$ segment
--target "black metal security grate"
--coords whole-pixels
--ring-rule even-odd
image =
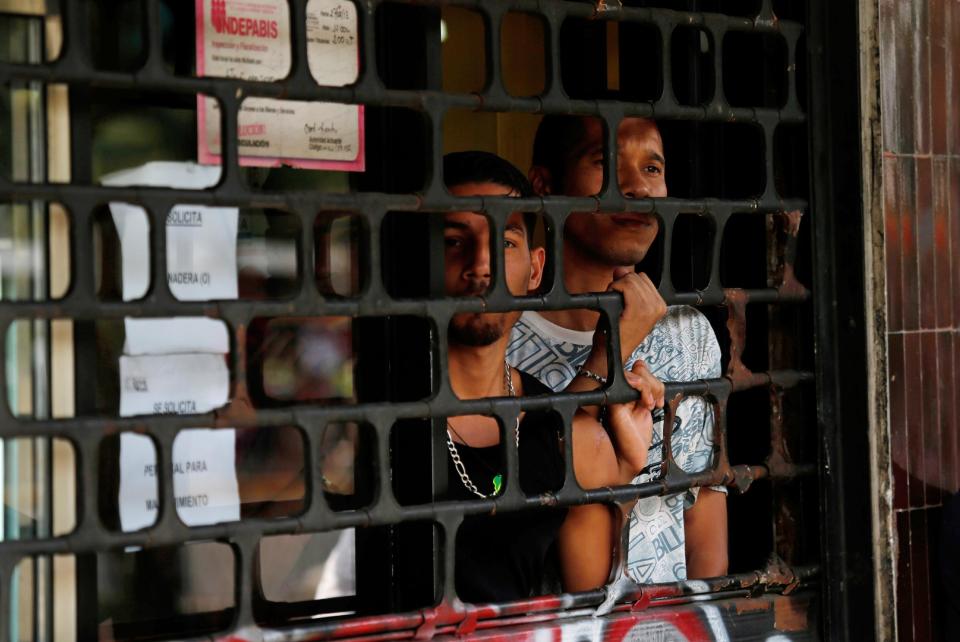
[[[713,469],[692,476],[670,465],[661,480],[640,486],[582,492],[574,481],[569,451],[565,486],[547,500],[565,505],[674,493],[694,486],[725,484],[746,494],[730,501],[734,575],[701,584],[660,586],[625,595],[622,600],[642,605],[708,591],[723,595],[791,591],[817,575],[816,486],[812,390],[813,372],[810,292],[796,275],[809,273],[806,185],[805,36],[802,22],[778,18],[774,8],[795,15],[791,2],[687,2],[693,10],[572,1],[416,2],[413,17],[393,22],[383,15],[407,3],[359,2],[360,77],[354,86],[319,87],[306,65],[306,2],[290,2],[292,64],[288,78],[274,82],[188,77],[169,67],[160,0],[142,2],[145,58],[134,70],[108,71],[92,63],[98,33],[89,29],[86,1],[61,1],[64,43],[58,59],[44,64],[0,64],[3,86],[26,82],[67,84],[71,103],[71,183],[26,183],[0,177],[0,199],[61,203],[70,213],[71,288],[61,300],[0,304],[0,335],[19,319],[110,319],[196,315],[222,318],[231,329],[230,373],[234,401],[249,379],[248,333],[258,319],[277,317],[372,317],[366,337],[403,341],[412,316],[430,324],[429,339],[408,349],[421,355],[413,370],[434,388],[426,400],[388,401],[404,394],[360,391],[356,404],[261,404],[252,412],[233,404],[209,416],[103,417],[91,412],[71,419],[37,420],[19,417],[3,406],[0,437],[61,437],[75,448],[78,475],[76,529],[62,537],[0,541],[0,622],[11,622],[11,579],[21,559],[67,553],[79,556],[135,546],[150,548],[213,540],[229,543],[234,559],[235,608],[224,634],[305,615],[319,604],[263,615],[256,573],[257,550],[263,536],[424,522],[438,525],[450,543],[464,515],[535,508],[545,499],[524,496],[515,483],[495,500],[401,504],[390,481],[396,421],[484,413],[510,427],[521,410],[549,407],[563,417],[569,439],[570,419],[580,405],[629,399],[634,394],[620,375],[603,392],[459,401],[447,383],[447,323],[456,312],[590,308],[616,320],[622,305],[617,294],[569,295],[562,286],[562,233],[570,212],[654,212],[661,220],[660,252],[651,270],[667,303],[699,305],[715,324],[724,352],[725,376],[718,380],[668,385],[667,427],[683,396],[702,395],[714,405],[718,448]],[[92,183],[88,98],[92,91],[164,96],[187,105],[200,93],[220,101],[222,133],[236,132],[239,105],[250,96],[366,105],[369,171],[344,193],[261,189],[250,184],[239,165],[236,137],[222,135],[222,179],[211,189],[106,188]],[[442,186],[443,120],[450,110],[592,116],[602,120],[606,130],[605,189],[595,199],[554,196],[541,199],[452,198]],[[171,451],[179,429],[210,425],[243,428],[297,426],[305,439],[306,501],[301,514],[189,528],[172,511]],[[300,222],[296,246],[301,279],[286,299],[179,302],[164,285],[167,213],[177,202],[280,210]],[[418,270],[435,275],[443,262],[426,223],[398,231],[395,212],[484,211],[497,239],[511,211],[542,212],[554,274],[548,291],[514,299],[500,278],[486,299],[446,299],[417,284],[404,290],[398,238],[428,249]],[[156,444],[160,508],[155,526],[128,534],[106,527],[102,515],[100,451],[104,439],[124,430],[148,434]],[[302,635],[339,636],[419,629],[421,633],[471,629],[480,620],[562,608],[547,600],[481,613],[454,609],[453,546],[435,548],[430,540],[424,554],[434,555],[441,608],[382,618],[400,602],[381,597],[349,604],[362,620],[303,624]],[[93,222],[105,202],[141,204],[149,213],[152,286],[144,299],[130,302],[105,300],[96,292]],[[347,421],[367,426],[376,471],[370,506],[336,511],[325,498],[317,445],[328,425]],[[667,199],[627,200],[617,187],[616,136],[618,122],[629,116],[656,118],[664,131],[669,167],[678,175]],[[435,69],[441,6],[462,6],[483,16],[487,83],[479,94],[443,92]],[[362,286],[354,297],[322,294],[313,275],[317,215],[349,213],[360,221]],[[546,77],[541,95],[514,97],[505,88],[503,69],[518,62],[501,58],[501,23],[510,11],[534,15],[544,22]],[[621,86],[616,92],[585,82],[607,51],[583,42],[603,42],[607,22],[618,25],[622,33],[654,34],[656,39],[638,44],[620,35]],[[395,348],[382,356],[387,388],[396,389],[409,376]],[[397,110],[409,110],[423,135],[404,138]],[[567,600],[565,608],[600,604],[605,594],[599,590]],[[506,439],[508,478],[517,479],[517,449]],[[611,334],[611,372],[620,372],[618,335]],[[421,47],[398,62],[389,58],[412,40]],[[416,572],[389,565],[397,586]],[[84,338],[77,335],[78,375],[84,374]],[[632,47],[652,54],[657,63],[640,65]],[[718,13],[727,4],[744,7],[740,15]],[[394,69],[421,55],[420,68]],[[416,169],[398,165],[409,158],[420,159]],[[0,389],[8,384],[6,370],[0,368]],[[9,639],[10,629],[0,626],[0,641]]]

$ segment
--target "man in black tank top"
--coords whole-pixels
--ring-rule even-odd
[[[607,506],[596,504],[566,508],[547,508],[488,516],[467,516],[456,534],[456,588],[459,598],[471,602],[507,601],[537,595],[554,566],[565,591],[591,590],[605,584],[610,573],[622,517]],[[641,394],[639,400],[607,409],[613,439],[595,418],[580,410],[573,421],[573,467],[577,482],[586,489],[629,484],[645,465],[652,432],[651,409],[663,405],[663,387],[639,362],[626,378]],[[535,379],[506,365],[505,357],[510,331],[520,311],[489,313],[463,313],[453,316],[449,326],[448,368],[452,390],[461,399],[546,394],[550,392]],[[505,481],[499,427],[492,417],[473,415],[447,418],[449,499],[464,500],[493,497],[502,492]],[[446,293],[450,296],[484,296],[491,284],[489,228],[485,216],[475,212],[452,212],[445,215],[444,232]],[[565,476],[560,439],[564,431],[557,415],[546,410],[523,413],[517,424],[503,432],[517,444],[520,464],[519,485],[525,494],[536,495],[560,489]],[[525,177],[514,167],[495,155],[479,152],[450,153],[444,160],[444,181],[453,196],[520,197],[532,195]],[[510,293],[518,297],[538,289],[546,257],[543,247],[532,247],[533,222],[531,215],[515,213],[508,218],[503,235],[504,259],[503,273]]]

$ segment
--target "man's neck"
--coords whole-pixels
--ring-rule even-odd
[[[594,292],[604,292],[613,280],[613,274],[616,267],[603,264],[583,255],[575,245],[564,242],[564,285],[569,294],[578,294]],[[595,330],[600,315],[597,311],[584,309],[542,311],[540,315],[555,324],[568,329],[582,331],[590,331]]]
[[[505,370],[504,370],[506,347],[509,337],[505,336],[491,345],[476,347],[450,343],[448,350],[448,364],[450,381],[454,393],[461,399],[472,399],[484,397],[501,396],[508,394],[505,388]]]

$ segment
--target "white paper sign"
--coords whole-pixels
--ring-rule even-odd
[[[355,83],[359,74],[359,43],[356,6],[349,0],[309,0],[306,8],[307,58],[311,74],[318,84],[328,86],[343,86]]]
[[[121,246],[121,267],[122,297],[124,301],[136,300],[145,296],[150,285],[150,268],[149,223],[147,214],[143,208],[125,203],[111,202],[109,207]]]
[[[101,177],[101,184],[108,186],[122,187],[137,186],[164,187],[201,190],[215,186],[219,181],[221,173],[220,167],[207,166],[189,162],[167,161],[153,161],[137,167],[117,171]]]
[[[229,390],[229,373],[223,356],[219,354],[171,354],[165,355],[120,356],[120,417],[156,414],[194,414],[208,412],[227,404]]]
[[[235,431],[231,429],[189,429],[180,432],[173,444],[173,484],[176,510],[181,520],[190,527],[240,520],[240,498],[235,466]],[[120,437],[120,473],[119,508],[122,531],[132,531],[152,525],[156,520],[158,504],[158,485],[156,456],[152,441],[147,436],[124,432]]]
[[[210,207],[191,205],[175,205],[166,217],[168,283],[171,291],[177,299],[192,301],[201,300],[236,299],[238,295],[236,256],[238,209],[230,207]],[[139,299],[146,294],[150,281],[149,225],[147,214],[141,207],[124,203],[113,202],[108,205],[121,242],[123,297],[125,301]],[[102,178],[101,183],[110,186],[142,186],[201,189],[213,186],[219,181],[220,168],[180,162],[151,162],[139,167],[113,173]]]
[[[177,205],[171,209],[166,219],[168,284],[171,292],[177,299],[185,301],[199,301],[219,299],[236,299],[238,295],[236,256],[238,221],[238,209],[226,207],[208,207],[189,205]]]
[[[125,341],[122,354],[135,356],[153,354],[204,353],[225,354],[229,352],[229,339],[226,324],[220,320],[203,317],[143,318],[129,318],[124,319],[125,331]]]

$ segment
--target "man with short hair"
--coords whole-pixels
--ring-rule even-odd
[[[564,228],[563,278],[570,294],[629,289],[634,292],[634,307],[626,306],[620,324],[623,363],[628,367],[641,360],[661,380],[679,382],[720,377],[720,350],[709,322],[695,309],[685,305],[666,308],[647,275],[634,275],[635,265],[642,260],[657,236],[659,224],[655,214],[626,212],[618,213],[571,213]],[[693,489],[681,494],[640,499],[631,513],[627,573],[638,582],[664,582],[723,575],[727,570],[727,544],[725,487]],[[606,377],[606,338],[595,334],[599,313],[591,309],[525,312],[514,328],[508,351],[509,363],[534,375],[555,390],[584,390],[601,386]],[[604,131],[599,119],[570,116],[546,116],[536,134],[530,179],[535,192],[542,195],[593,196],[601,192],[604,176]],[[622,120],[617,133],[617,171],[620,190],[626,198],[666,197],[664,145],[654,121],[633,117]],[[713,464],[713,409],[702,397],[682,400],[674,422],[671,444],[674,460],[687,472],[700,472]],[[645,482],[658,476],[662,457],[663,425],[656,423],[648,468],[634,483]]]
[[[455,585],[459,596],[469,602],[508,601],[538,594],[554,554],[565,591],[596,589],[609,579],[622,518],[604,504],[588,504],[563,508],[546,506],[531,510],[465,517],[456,539]],[[517,445],[519,457],[519,485],[527,496],[557,491],[563,484],[562,424],[556,414],[546,409],[525,411],[515,425],[501,430],[493,417],[477,415],[447,417],[448,499],[463,500],[497,496],[504,481],[501,433]],[[653,426],[651,410],[663,404],[663,387],[639,361],[625,377],[642,394],[636,402],[609,406],[610,436],[597,420],[582,410],[575,414],[572,429],[573,470],[578,483],[586,489],[627,484],[645,467]],[[449,323],[448,368],[451,388],[460,399],[547,394],[551,391],[534,378],[506,364],[506,351],[511,329],[521,312],[456,313]],[[444,215],[445,283],[447,296],[481,296],[491,287],[490,234],[487,218],[478,212],[452,212]],[[495,155],[479,152],[463,152],[445,157],[444,178],[450,193],[456,196],[520,196],[530,192],[523,174]],[[538,288],[545,260],[544,248],[531,246],[528,226],[521,212],[508,217],[503,234],[505,280],[512,295],[521,296]]]

